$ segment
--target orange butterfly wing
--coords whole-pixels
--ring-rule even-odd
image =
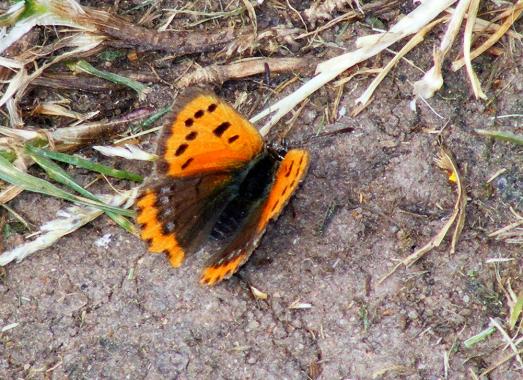
[[[221,251],[212,257],[202,272],[200,283],[204,285],[213,285],[232,276],[248,259],[258,244],[270,220],[276,219],[290,199],[296,189],[307,173],[310,159],[308,151],[296,149],[288,152],[278,167],[269,193],[265,200],[252,210],[247,224],[238,232],[233,240]]]
[[[137,211],[137,222],[141,228],[141,238],[148,243],[150,251],[154,253],[165,253],[174,267],[180,266],[187,250],[194,250],[201,241],[210,230],[215,219],[234,195],[233,191],[228,186],[231,181],[231,176],[226,173],[209,174],[204,177],[193,177],[174,179],[168,178],[152,181],[153,183],[145,187],[135,204]]]
[[[238,181],[237,174],[264,151],[264,143],[259,133],[250,123],[227,104],[214,95],[197,89],[189,89],[179,98],[170,123],[164,126],[159,138],[157,151],[159,158],[156,164],[156,176],[149,180],[136,202],[137,220],[141,227],[141,238],[147,242],[151,252],[167,254],[172,265],[176,267],[180,266],[188,250],[193,250],[211,229],[212,225],[229,200],[234,196],[234,181]]]
[[[277,218],[306,174],[309,166],[310,157],[308,151],[299,149],[293,149],[287,153],[281,163],[275,176],[275,181],[268,198],[264,206],[257,228],[258,233],[263,232],[270,220]]]
[[[178,101],[177,109],[170,125],[165,126],[159,140],[157,153],[159,157],[157,164],[157,173],[175,177],[181,177],[204,174],[217,171],[222,172],[243,167],[264,150],[264,144],[261,136],[252,124],[227,104],[212,94],[191,88]]]

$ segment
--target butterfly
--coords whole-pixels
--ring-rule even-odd
[[[168,124],[164,126],[159,136],[155,171],[146,182],[135,204],[141,238],[147,243],[152,253],[165,253],[173,267],[179,267],[187,255],[198,251],[210,238],[219,247],[206,264],[200,278],[200,284],[213,285],[232,276],[248,259],[256,248],[269,222],[277,218],[306,174],[309,166],[309,154],[306,150],[296,149],[289,150],[282,159],[271,149],[266,146],[261,135],[252,124],[225,102],[212,93],[192,88],[179,96]]]

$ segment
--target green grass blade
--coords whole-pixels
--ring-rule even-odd
[[[478,134],[490,137],[492,137],[499,140],[506,141],[514,143],[521,145],[523,145],[523,135],[518,135],[511,132],[505,131],[492,131],[481,129],[477,129],[475,130]]]
[[[33,176],[22,171],[17,168],[7,160],[0,155],[0,179],[17,186],[19,186],[25,190],[40,193],[58,198],[64,199],[75,203],[98,208],[104,211],[107,211],[130,217],[134,215],[133,211],[111,206],[103,203],[76,196],[55,186],[49,182]]]
[[[514,329],[519,318],[520,317],[523,310],[523,292],[520,292],[520,293],[517,298],[517,300],[511,312],[509,325],[511,329]]]
[[[85,60],[80,60],[74,63],[68,65],[71,70],[84,72],[109,81],[118,84],[126,86],[132,89],[137,92],[140,97],[142,97],[150,90],[147,86],[141,83],[131,79],[124,77],[120,75],[105,71],[100,70],[94,67]]]
[[[150,126],[160,119],[166,114],[170,112],[173,108],[171,106],[167,106],[157,111],[139,124],[140,129],[146,128]]]
[[[471,348],[480,342],[484,340],[494,333],[496,332],[496,328],[492,326],[491,326],[472,337],[467,339],[463,343],[464,347],[468,349]]]
[[[141,183],[143,181],[143,177],[137,174],[122,170],[118,170],[104,165],[98,164],[80,157],[52,151],[36,147],[31,145],[27,145],[26,148],[31,154],[36,154],[43,157],[69,164],[99,173],[107,176]]]
[[[44,157],[34,153],[29,153],[34,161],[43,169],[44,169],[50,178],[70,188],[85,197],[94,201],[102,203],[102,201],[93,194],[75,182],[73,178],[64,170],[58,165],[52,161]],[[109,211],[104,212],[117,224],[129,232],[133,232],[134,230],[132,223],[124,217]]]
[[[0,156],[11,162],[15,160],[16,158],[16,153],[13,151],[8,150],[0,149]]]

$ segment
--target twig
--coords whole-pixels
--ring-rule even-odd
[[[220,84],[228,80],[237,79],[262,73],[265,71],[265,65],[268,65],[271,73],[277,73],[299,71],[304,72],[311,71],[316,62],[316,58],[306,57],[299,58],[271,58],[253,59],[227,65],[213,65],[198,69],[179,80],[176,86],[180,88],[184,88],[195,84],[210,83]]]

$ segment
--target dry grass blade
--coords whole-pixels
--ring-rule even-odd
[[[480,374],[480,379],[484,379],[487,375],[505,363],[509,361],[516,356],[519,355],[523,354],[523,349],[521,349],[516,352],[518,353],[512,353],[506,356],[491,366],[489,367]]]
[[[488,237],[493,237],[498,241],[502,240],[508,243],[521,244],[523,243],[523,228],[518,228],[523,225],[523,216],[519,215],[516,211],[511,208],[511,213],[518,219],[514,222],[489,234]]]
[[[155,154],[151,154],[133,145],[129,144],[125,144],[124,146],[93,146],[93,149],[98,151],[103,154],[110,157],[119,157],[124,158],[130,160],[153,161],[159,157]]]
[[[486,99],[487,98],[481,88],[481,85],[472,67],[470,52],[472,41],[472,34],[477,14],[479,7],[479,0],[472,0],[470,3],[468,15],[464,35],[464,40],[463,47],[467,73],[471,82],[474,94],[476,98]]]
[[[379,74],[372,82],[366,90],[355,102],[360,105],[352,111],[352,116],[355,116],[361,112],[368,104],[374,92],[381,82],[392,69],[400,60],[403,57],[420,43],[424,40],[425,35],[438,24],[447,20],[447,17],[442,17],[430,23],[424,27],[411,38],[408,43],[404,45],[400,51],[395,55],[393,59],[389,61],[385,67],[381,70]]]
[[[519,17],[523,11],[523,0],[520,0],[509,9],[509,15],[502,24],[497,31],[493,34],[480,46],[470,53],[470,59],[472,60],[479,56],[495,44],[511,27],[514,23]],[[462,58],[457,60],[452,63],[452,70],[455,71],[459,70],[465,63],[465,59]]]
[[[449,181],[457,185],[457,199],[454,207],[453,216],[458,215],[451,242],[451,254],[455,253],[457,242],[458,241],[465,223],[467,198],[462,177],[459,172],[454,156],[450,150],[443,146],[442,146],[437,160],[438,166],[442,169],[447,171],[449,177]]]
[[[520,366],[523,366],[523,361],[521,357],[517,347],[513,340],[512,340],[508,334],[497,320],[493,318],[490,319],[491,325],[493,325],[500,332],[504,340],[507,344],[512,350]]]
[[[260,300],[267,300],[268,298],[268,294],[251,285],[249,285],[251,292],[255,299]]]
[[[84,114],[77,112],[71,110],[55,102],[44,102],[39,104],[33,109],[32,114],[39,114],[44,115],[59,116],[67,118],[75,119],[79,121],[84,121],[92,118],[97,115],[100,111],[95,111]]]
[[[304,309],[308,309],[312,308],[312,305],[313,304],[300,302],[300,300],[294,300],[288,307],[288,309],[295,310]]]
[[[41,235],[34,240],[23,244],[11,250],[3,252],[0,256],[0,266],[4,266],[15,260],[19,262],[33,253],[51,246],[62,237],[73,232],[103,214],[102,210],[91,207],[77,206],[72,206],[58,212],[57,218],[41,226],[40,231]],[[98,197],[107,203],[115,207],[123,205],[124,208],[128,208],[133,205],[135,196],[136,198],[139,189],[136,188],[127,192],[112,196],[99,195]]]
[[[445,147],[441,145],[438,155],[435,161],[440,168],[446,171],[450,182],[455,184],[457,188],[457,197],[452,214],[449,219],[435,236],[425,245],[404,259],[399,263],[388,273],[380,279],[379,283],[381,283],[392,274],[401,266],[409,267],[433,249],[439,246],[454,223],[456,222],[451,243],[451,253],[455,252],[456,245],[464,225],[465,219],[467,199],[462,178],[460,174],[452,153]]]
[[[22,192],[24,191],[24,189],[18,186],[13,185],[9,185],[0,192],[0,204],[4,204],[15,198]]]
[[[252,4],[251,4],[249,0],[242,0],[247,11],[250,19],[253,25],[254,36],[255,35],[257,34],[257,20],[255,10]]]

